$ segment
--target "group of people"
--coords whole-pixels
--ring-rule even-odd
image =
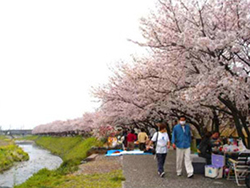
[[[140,132],[137,134],[135,134],[135,130],[131,129],[133,130],[128,131],[128,133],[125,137],[124,135],[123,144],[125,149],[126,147],[126,150],[134,150],[135,146],[135,144],[133,143],[137,142],[139,146],[139,148],[141,151],[145,151],[146,149],[146,145],[148,142],[150,138],[150,137],[146,132],[144,128],[142,128]]]
[[[191,154],[191,148],[192,135],[190,126],[186,122],[186,118],[182,115],[179,120],[172,130],[171,141],[167,132],[166,128],[166,124],[162,122],[157,122],[156,125],[158,127],[158,131],[152,129],[148,135],[145,129],[141,129],[141,131],[136,134],[134,130],[125,131],[123,135],[123,141],[124,149],[129,150],[134,150],[135,145],[135,141],[137,142],[140,150],[147,152],[150,150],[155,150],[156,157],[157,161],[158,171],[158,175],[163,178],[165,174],[164,166],[168,151],[172,144],[173,149],[176,150],[176,175],[181,176],[183,171],[182,166],[184,160],[184,162],[188,178],[192,178],[194,175],[194,169],[192,165]],[[206,158],[207,164],[211,164],[211,155],[215,148],[218,150],[222,148],[224,150],[228,148],[232,148],[237,145],[237,140],[230,138],[225,139],[227,140],[221,140],[219,132],[206,132],[199,145],[197,150],[200,157]]]
[[[184,160],[184,162],[188,178],[192,178],[194,175],[194,169],[192,164],[191,155],[191,137],[192,135],[190,127],[186,122],[186,117],[182,116],[177,124],[173,127],[171,140],[172,146],[176,151],[176,172],[177,176],[182,176],[182,165]],[[200,143],[198,147],[198,155],[206,159],[207,164],[211,164],[211,159],[212,153],[228,152],[237,152],[245,149],[245,147],[241,140],[237,140],[236,138],[221,138],[219,132],[210,133],[212,132],[206,132]],[[165,174],[164,169],[164,165],[168,150],[170,147],[170,140],[167,133],[165,125],[158,122],[159,132],[155,133],[150,142],[149,146],[154,142],[156,142],[156,155],[158,167],[158,173],[162,178]]]
[[[246,148],[240,139],[238,140],[235,138],[221,138],[219,132],[213,132],[215,133],[207,132],[206,132],[200,143],[198,147],[198,155],[206,159],[207,164],[211,164],[211,157],[212,153],[222,153],[239,152],[245,150]]]
[[[178,124],[174,126],[172,133],[172,138],[171,142],[167,132],[165,123],[160,122],[156,123],[159,131],[154,131],[156,132],[149,137],[143,128],[141,131],[136,137],[134,130],[129,131],[126,137],[126,150],[134,150],[134,142],[137,140],[140,150],[145,151],[152,149],[153,142],[155,146],[156,155],[158,170],[158,175],[163,178],[165,174],[164,166],[168,151],[172,142],[172,146],[176,151],[176,170],[177,176],[182,176],[182,165],[184,160],[188,178],[192,178],[194,173],[194,169],[193,168],[190,154],[192,153],[190,148],[191,144],[191,131],[190,126],[186,123],[186,119],[183,115],[179,120]]]
[[[122,147],[123,150],[128,150],[126,151],[134,150],[137,145],[134,144],[137,143],[140,150],[145,151],[146,147],[146,145],[151,137],[150,134],[148,135],[143,127],[138,134],[134,129],[127,129],[121,130],[117,133],[111,133],[109,137],[107,139],[107,146],[113,148],[118,147]],[[156,131],[157,130],[153,131],[156,132]],[[138,129],[137,131],[139,131]]]
[[[175,125],[172,131],[172,138],[171,143],[167,132],[166,127],[164,123],[157,123],[158,128],[159,126],[159,131],[154,134],[148,146],[149,147],[151,146],[153,142],[155,142],[156,148],[156,154],[158,169],[158,173],[160,177],[164,177],[165,173],[164,170],[164,166],[168,151],[172,141],[172,146],[176,151],[176,172],[177,176],[181,176],[182,174],[182,167],[183,161],[184,159],[187,176],[188,178],[192,178],[194,173],[194,170],[192,165],[191,156],[191,148],[190,150],[191,142],[191,131],[190,126],[186,123],[186,119],[183,115],[179,120],[179,124]]]

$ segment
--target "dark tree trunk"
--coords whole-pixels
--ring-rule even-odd
[[[168,135],[170,140],[172,139],[172,134],[168,123],[166,121],[165,125],[166,123],[166,127]]]
[[[189,122],[193,125],[194,125],[200,135],[201,135],[201,128],[200,124],[195,121],[194,121],[191,119],[189,119]]]
[[[250,132],[248,128],[246,120],[246,116],[243,116],[241,112],[239,112],[239,116],[242,123],[242,125],[247,135],[247,144],[249,150],[250,148]]]
[[[216,110],[213,110],[213,131],[218,132],[219,132],[219,120]]]
[[[239,137],[241,137],[244,144],[248,149],[250,148],[249,141],[249,136],[250,136],[249,132],[250,131],[246,132],[248,137],[248,142],[246,142],[245,136],[242,131],[242,128],[243,126],[240,121],[241,112],[239,112],[235,105],[229,100],[223,98],[219,96],[220,97],[218,97],[221,102],[232,112],[232,114],[235,124]],[[243,122],[242,123],[244,122],[244,118],[242,117],[243,118]]]
[[[199,128],[200,126],[200,132],[199,133],[201,137],[203,137],[207,131],[208,130],[204,129],[205,125],[204,126],[204,121],[205,120],[201,119],[200,124]]]

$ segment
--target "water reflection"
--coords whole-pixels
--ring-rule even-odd
[[[10,170],[6,171],[2,174],[0,174],[0,188],[5,187],[12,187],[15,185],[20,184],[24,182],[35,173],[39,171],[39,170],[43,168],[47,168],[51,170],[54,169],[58,168],[62,162],[62,159],[57,156],[50,154],[50,152],[46,150],[40,148],[34,145],[30,144],[18,144],[23,150],[29,154],[29,161],[26,161],[18,163],[13,167]]]

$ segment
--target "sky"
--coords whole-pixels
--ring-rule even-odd
[[[92,86],[102,85],[108,82],[108,78],[111,74],[109,67],[114,65],[117,61],[124,60],[128,60],[132,54],[141,54],[143,50],[138,46],[128,41],[128,39],[139,40],[143,40],[139,30],[139,21],[140,17],[145,16],[154,8],[155,0],[97,0],[93,1],[79,0],[45,0],[41,1],[35,0],[10,0],[6,1],[0,1],[0,127],[5,130],[8,129],[31,129],[38,125],[51,122],[57,120],[65,120],[81,117],[84,112],[93,112],[99,105],[91,95],[90,91]]]

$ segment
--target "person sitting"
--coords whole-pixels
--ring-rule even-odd
[[[222,140],[220,138],[220,133],[218,132],[214,132],[211,137],[211,141],[210,139],[212,146],[212,148],[213,146],[216,151],[222,144],[223,146]]]
[[[232,141],[232,145],[238,146],[238,140],[235,138],[233,138]]]
[[[127,136],[127,150],[134,150],[134,142],[135,142],[137,138],[135,134],[133,133],[135,133],[134,130],[131,130]]]
[[[116,139],[115,133],[111,133],[109,137],[108,138],[108,147],[112,147],[112,148],[116,147],[116,146],[118,142],[117,137]]]
[[[215,131],[215,132],[212,133],[211,137],[211,141],[215,142],[215,144],[219,144],[220,141],[219,136],[220,138],[220,133]]]
[[[212,148],[211,138],[212,134],[211,132],[207,132],[203,138],[202,139],[199,145],[198,153],[199,157],[202,157],[206,159],[207,164],[211,164],[211,160]]]
[[[144,128],[142,128],[140,133],[138,135],[139,148],[141,151],[145,151],[146,147],[146,141],[148,140],[148,136],[147,133],[146,133]]]
[[[123,150],[126,150],[127,144],[127,137],[128,133],[127,129],[124,129],[122,132],[122,138],[121,136],[122,146]]]

